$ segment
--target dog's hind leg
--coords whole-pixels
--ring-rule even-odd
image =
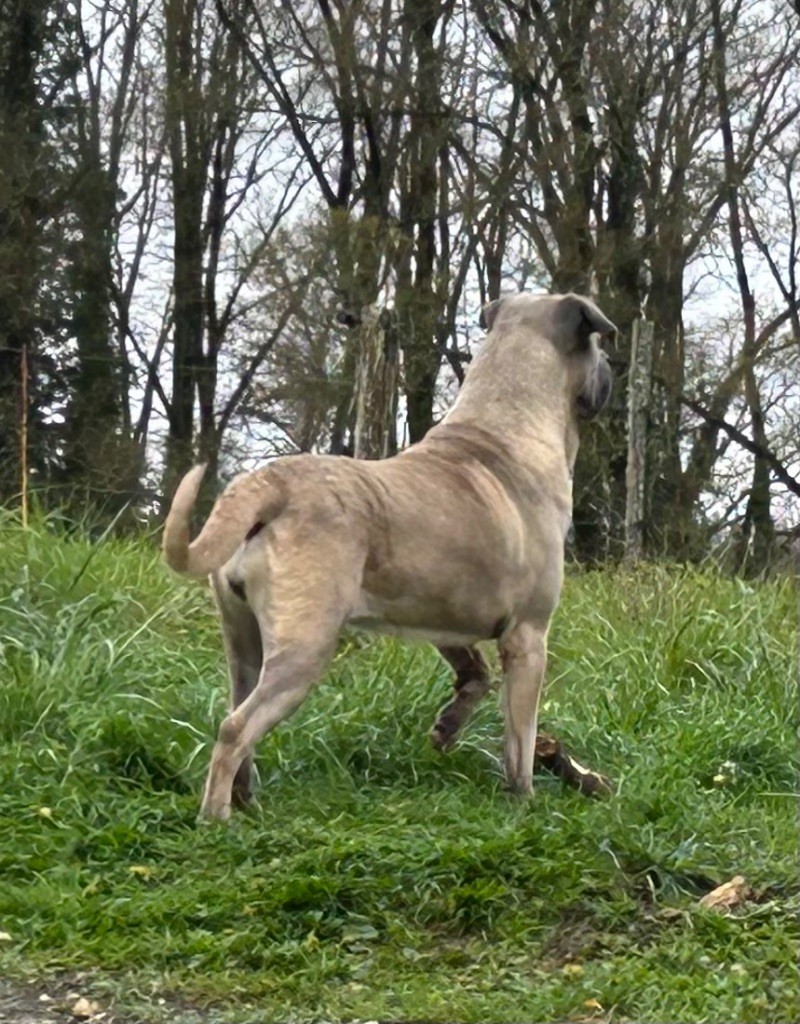
[[[508,786],[511,791],[524,795],[531,792],[536,738],[538,707],[544,678],[546,661],[546,630],[531,623],[522,623],[514,628],[501,642],[500,651],[503,668],[505,725],[505,761]]]
[[[469,719],[478,703],[482,700],[491,687],[489,667],[480,651],[475,647],[454,647],[442,646],[437,649],[455,671],[454,689],[455,693],[454,697],[439,713],[431,732],[431,742],[437,750],[444,751],[450,748]]]
[[[245,701],[258,683],[263,659],[263,650],[260,631],[256,617],[246,602],[246,596],[242,585],[234,582],[233,587],[228,580],[215,575],[212,579],[212,586],[220,613],[221,623],[230,677],[230,711],[234,710]],[[232,801],[234,806],[245,807],[253,802],[252,782],[253,766],[252,754],[248,752],[243,759],[235,775],[232,786]]]
[[[245,699],[234,708],[222,723],[213,752],[200,813],[202,817],[225,820],[229,817],[233,782],[244,760],[251,756],[256,743],[270,730],[296,710],[323,674],[334,652],[338,635],[358,592],[360,576],[346,538],[323,558],[316,550],[306,549],[292,557],[286,550],[259,576],[251,570],[247,583],[247,601],[260,629],[263,657],[256,685]]]
[[[200,813],[203,818],[227,820],[230,812],[233,785],[241,766],[252,754],[253,748],[260,738],[297,709],[324,672],[333,650],[332,644],[323,649],[306,649],[296,646],[275,648],[266,653],[257,684],[247,698],[227,716],[220,726],[219,737],[213,751]]]

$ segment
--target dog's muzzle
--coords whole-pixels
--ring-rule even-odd
[[[597,416],[608,403],[612,390],[613,378],[606,353],[601,352],[599,361],[590,375],[585,388],[579,395],[577,401],[579,413],[583,419],[589,420]]]

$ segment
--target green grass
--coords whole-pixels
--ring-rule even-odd
[[[0,930],[0,971],[17,976],[88,970],[94,992],[111,993],[145,1017],[158,1015],[158,999],[206,1007],[231,1020],[560,1021],[579,1017],[644,1022],[789,1022],[798,1019],[797,594],[788,578],[757,586],[703,572],[657,567],[570,575],[551,634],[550,681],[541,719],[585,761],[615,778],[619,792],[609,803],[588,802],[545,777],[527,806],[504,795],[498,765],[502,727],[496,700],[488,699],[456,751],[442,758],[428,747],[427,732],[449,689],[449,674],[432,649],[384,641],[345,641],[326,681],[259,749],[260,811],[225,828],[195,826],[195,813],[211,743],[225,706],[224,662],[214,613],[205,587],[171,578],[150,545],[112,540],[93,545],[41,521],[26,533],[10,517],[0,521]],[[743,874],[759,896],[727,917],[697,907],[698,896],[735,874]],[[713,783],[725,761],[725,784]]]

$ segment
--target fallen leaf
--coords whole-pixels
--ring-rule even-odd
[[[128,872],[131,874],[144,879],[148,879],[152,877],[153,869],[144,865],[132,865],[128,867]]]
[[[100,1005],[84,997],[80,997],[72,1006],[70,1010],[71,1015],[77,1018],[85,1020],[94,1017],[100,1013],[102,1009]]]
[[[700,906],[720,912],[724,912],[740,905],[752,895],[752,891],[746,882],[743,876],[737,875],[727,882],[719,886],[704,896],[699,901]]]
[[[341,942],[344,944],[351,944],[357,942],[370,941],[379,938],[379,932],[371,925],[367,923],[350,923],[343,929]]]
[[[735,762],[727,761],[720,765],[712,781],[716,787],[723,787],[737,781],[739,773],[739,767]]]

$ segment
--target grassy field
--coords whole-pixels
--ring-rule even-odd
[[[430,750],[426,732],[449,691],[449,674],[432,649],[356,638],[343,644],[329,677],[296,716],[263,742],[259,751],[261,810],[226,827],[196,827],[195,816],[210,745],[225,705],[225,675],[217,627],[206,588],[174,579],[162,568],[152,545],[110,540],[93,545],[41,523],[25,533],[9,517],[0,522],[0,973],[15,979],[78,971],[91,992],[147,1019],[170,1019],[172,1006],[212,1007],[215,1019],[277,1021],[500,1021],[781,1022],[798,1020],[797,592],[790,579],[757,586],[700,572],[659,567],[570,575],[553,629],[543,724],[588,763],[614,777],[619,793],[607,803],[591,802],[543,776],[531,804],[518,804],[503,792],[498,761],[502,728],[496,700],[489,698],[456,751],[443,757]],[[745,876],[756,897],[728,916],[698,907],[698,897],[737,873]]]

